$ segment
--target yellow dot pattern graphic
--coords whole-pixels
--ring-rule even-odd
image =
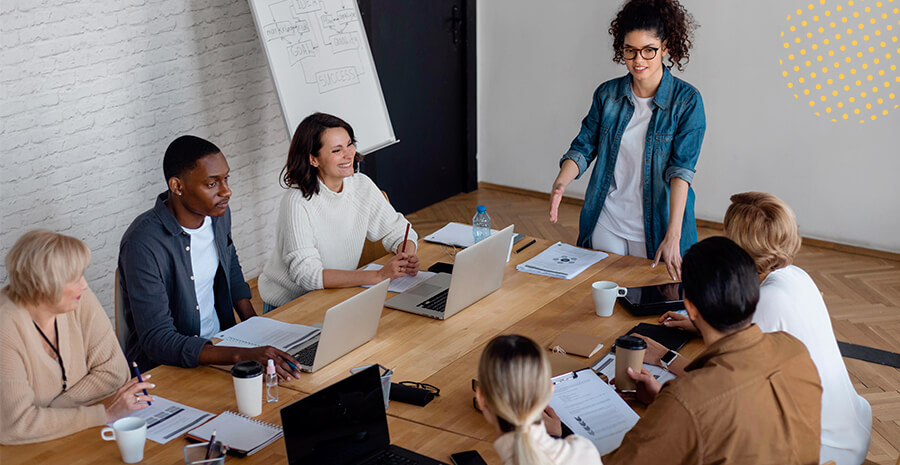
[[[900,110],[900,101],[895,94],[900,87],[900,73],[897,65],[900,60],[900,0],[819,0],[817,4],[811,3],[790,12],[786,17],[786,25],[780,36],[782,56],[778,58],[782,75],[791,94],[806,106],[817,116],[824,116],[834,122],[846,121],[863,123],[877,120]],[[822,67],[819,75],[814,63]]]

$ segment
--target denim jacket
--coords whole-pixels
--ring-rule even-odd
[[[664,66],[662,80],[652,101],[654,107],[646,135],[643,163],[643,212],[646,247],[648,258],[654,257],[668,227],[670,182],[672,177],[680,177],[691,184],[706,127],[702,100],[699,91],[689,84],[677,78]],[[592,234],[608,193],[613,174],[622,136],[634,112],[634,106],[631,100],[631,74],[602,83],[595,91],[590,111],[582,122],[581,130],[559,162],[571,159],[578,165],[580,179],[592,161],[596,161],[589,183],[580,217],[578,246],[590,248]],[[696,225],[694,215],[694,191],[689,188],[684,215],[680,245],[682,255],[697,239]]]
[[[137,217],[124,234],[120,246],[119,261],[119,286],[123,297],[127,335],[125,353],[128,360],[137,362],[141,370],[147,370],[160,364],[194,368],[198,365],[200,352],[208,340],[200,337],[200,320],[198,302],[194,286],[190,247],[191,239],[165,204],[168,192],[158,195],[154,208]],[[222,330],[235,325],[233,306],[240,299],[251,298],[250,286],[245,282],[231,234],[231,216],[229,208],[223,216],[211,218],[219,265],[214,281],[215,308]]]

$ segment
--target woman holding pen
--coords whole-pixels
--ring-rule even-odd
[[[146,392],[153,384],[129,378],[129,370],[109,320],[83,276],[90,259],[90,251],[84,243],[72,237],[39,230],[26,233],[13,245],[5,259],[9,282],[0,292],[0,390],[0,444],[22,444],[51,440],[114,421],[146,407],[152,399]]]
[[[339,117],[317,112],[304,119],[299,125],[292,140],[282,178],[288,189],[280,203],[275,247],[259,279],[259,290],[265,305],[264,311],[269,311],[315,289],[349,287],[378,283],[384,280],[417,275],[419,262],[416,252],[417,235],[404,217],[393,208],[371,179],[357,170],[363,156],[356,151],[353,129]],[[366,238],[382,242],[386,250],[396,253],[379,271],[356,270]]]
[[[611,22],[609,31],[613,38],[614,61],[626,65],[628,75],[602,83],[594,92],[591,108],[569,150],[560,161],[560,170],[554,182],[550,200],[550,220],[556,222],[559,204],[567,186],[585,172],[591,162],[595,162],[580,217],[578,245],[619,254],[653,258],[654,266],[663,260],[672,279],[680,279],[681,256],[697,239],[693,207],[694,195],[690,187],[705,131],[705,116],[700,93],[691,85],[671,75],[669,67],[674,66],[681,70],[689,58],[692,31],[695,25],[692,17],[677,0],[629,0]]]

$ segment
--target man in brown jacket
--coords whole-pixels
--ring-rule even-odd
[[[753,260],[738,246],[725,237],[713,237],[693,245],[684,256],[682,271],[685,307],[708,347],[701,355],[684,367],[684,374],[662,386],[645,369],[640,373],[629,373],[638,383],[638,398],[649,403],[646,413],[625,436],[620,447],[602,459],[605,465],[654,463],[703,464],[818,464],[819,453],[821,388],[817,371],[804,345],[785,332],[763,333],[750,322],[759,297],[759,282]],[[675,365],[679,356],[666,362]]]

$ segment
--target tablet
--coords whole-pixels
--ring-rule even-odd
[[[638,316],[642,316],[658,314],[662,314],[668,311],[675,311],[685,309],[682,294],[682,287],[681,283],[671,283],[667,284],[663,284],[640,287],[628,288],[626,295],[619,298],[624,307],[632,314]]]

